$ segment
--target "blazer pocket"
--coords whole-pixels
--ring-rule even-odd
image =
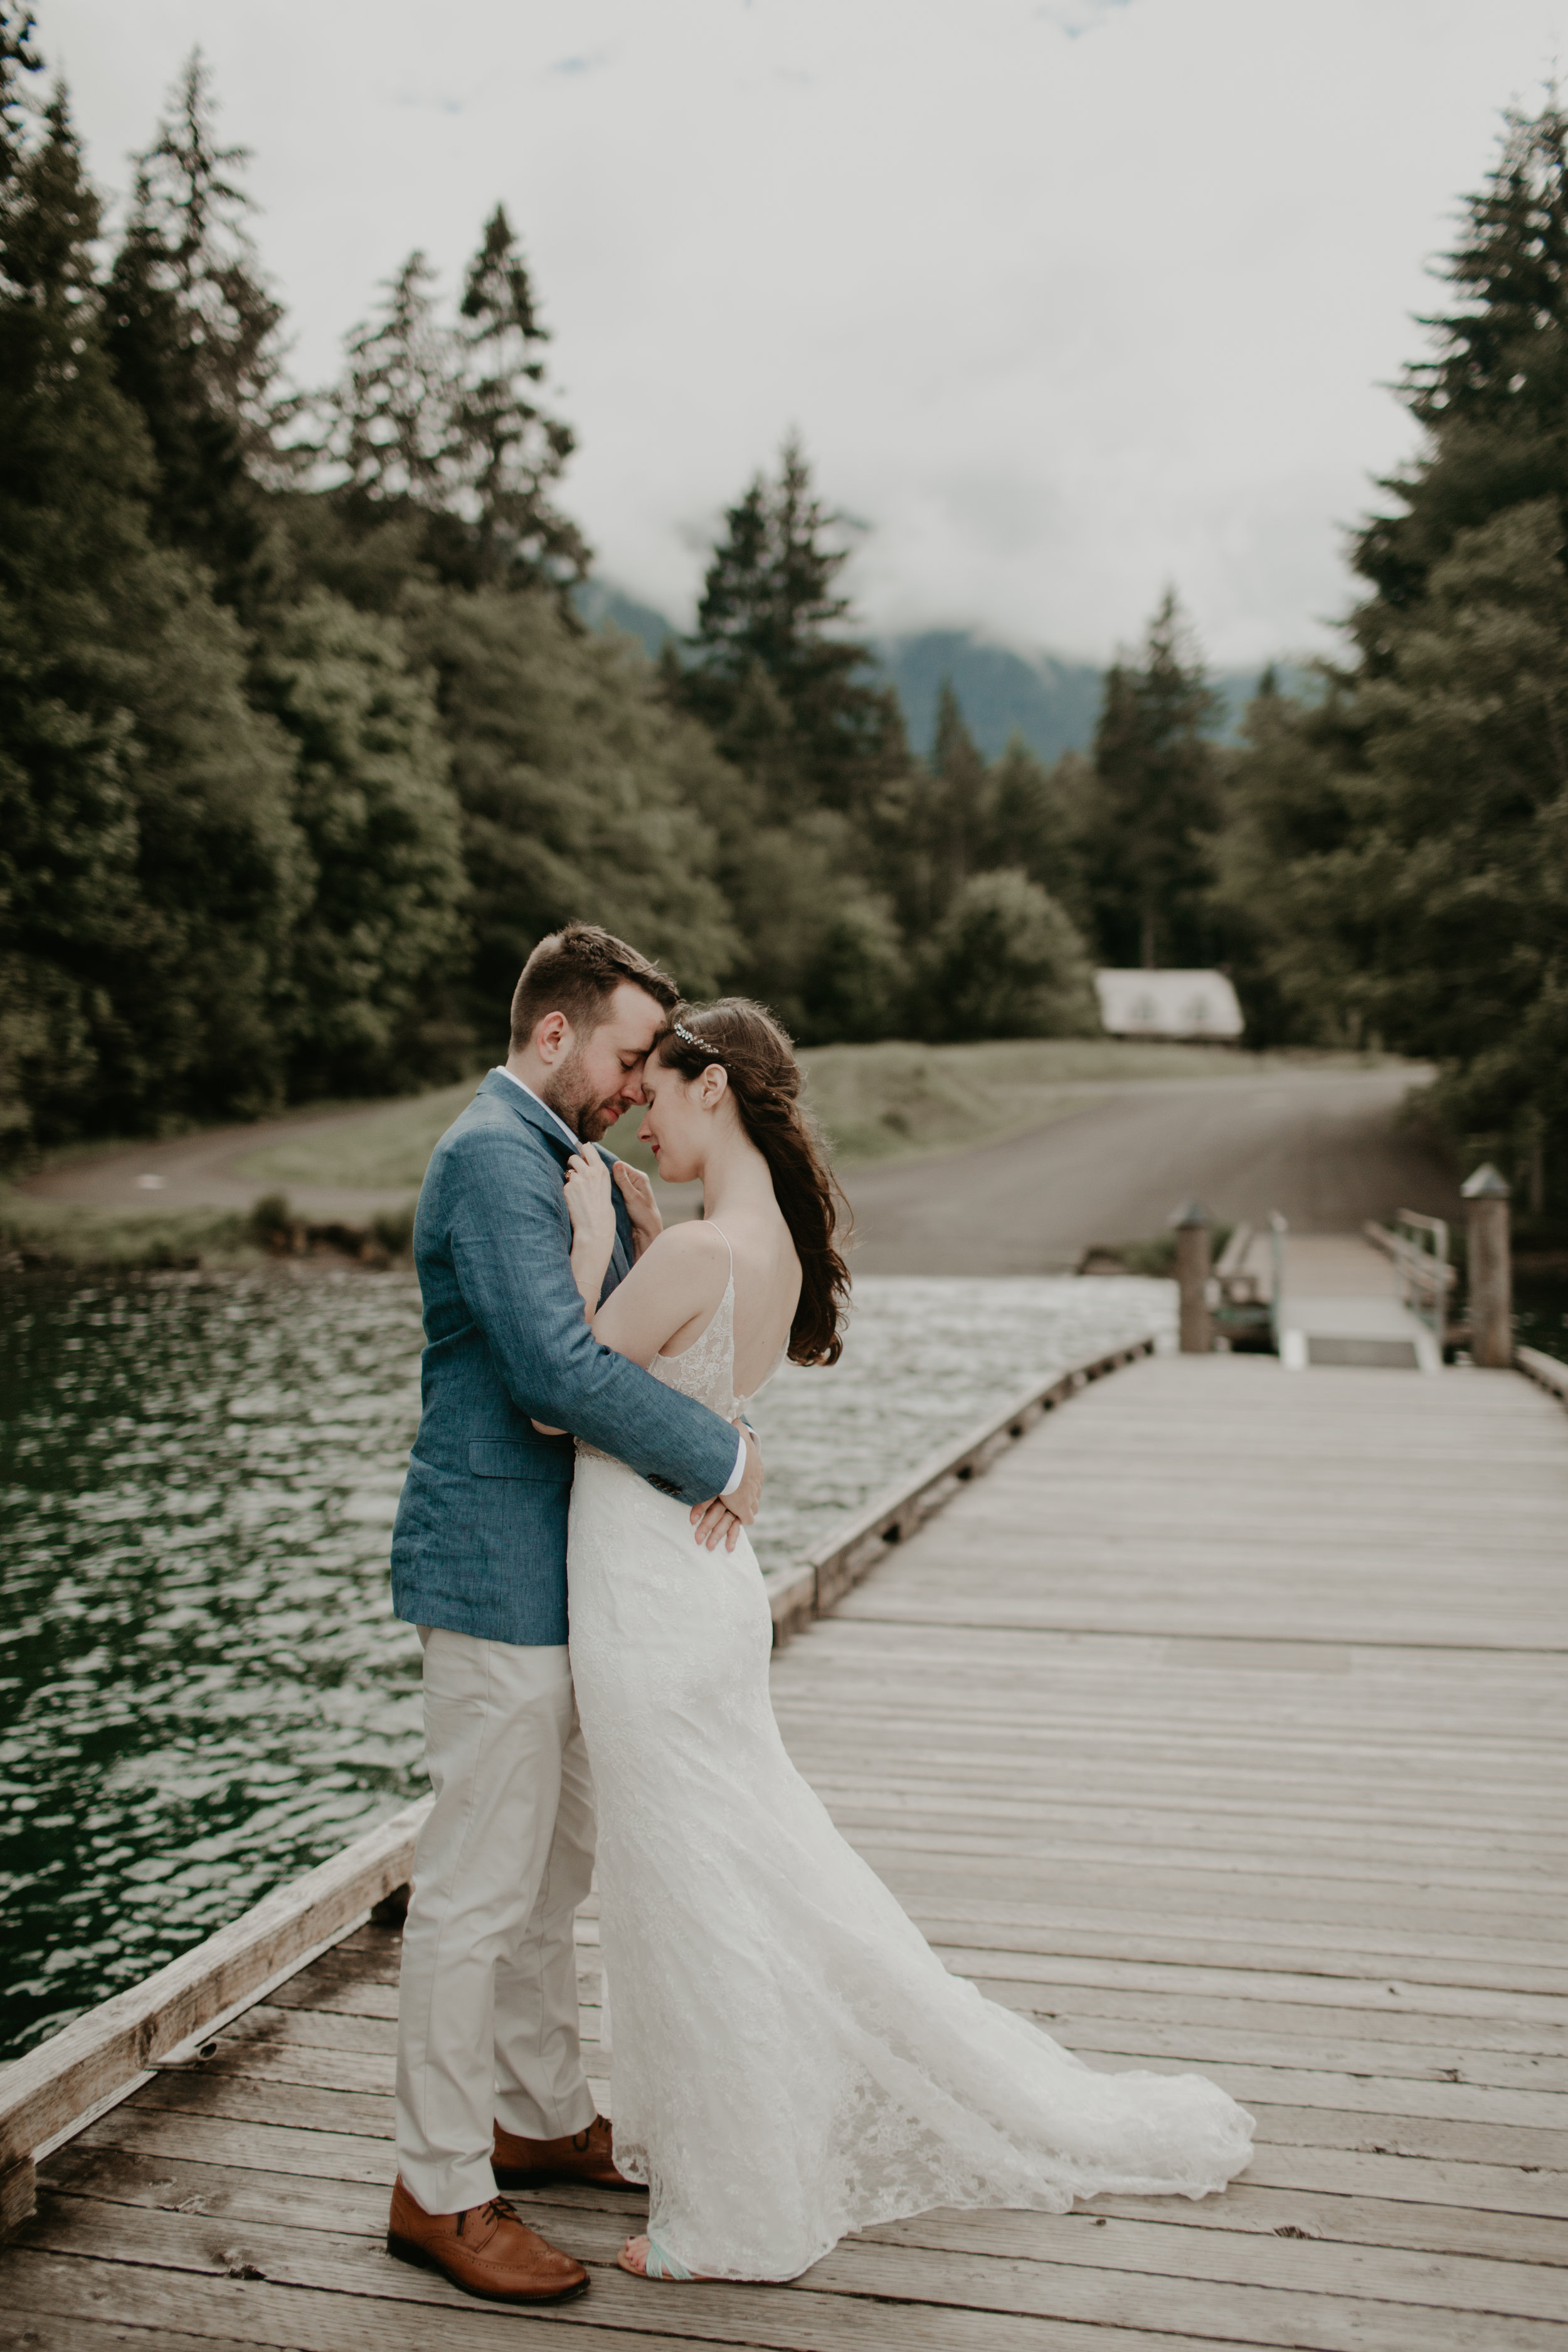
[[[551,1454],[543,1455],[534,1449],[509,1439],[470,1441],[468,1449],[468,1465],[470,1475],[485,1478],[563,1483],[570,1479],[574,1465],[574,1452],[568,1443],[557,1441]]]

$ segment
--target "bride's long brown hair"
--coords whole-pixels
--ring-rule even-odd
[[[826,1160],[819,1132],[799,1101],[801,1074],[789,1036],[763,1006],[746,998],[728,997],[701,1007],[680,1007],[652,1049],[658,1061],[690,1081],[715,1063],[724,1069],[743,1129],[768,1162],[775,1197],[792,1236],[804,1276],[789,1339],[788,1357],[801,1365],[830,1365],[841,1356],[850,1277],[836,1244],[837,1201],[844,1199]]]

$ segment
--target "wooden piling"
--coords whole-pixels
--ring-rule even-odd
[[[1214,1336],[1208,1293],[1211,1266],[1210,1216],[1205,1207],[1191,1200],[1172,1215],[1176,1235],[1176,1273],[1179,1289],[1179,1349],[1181,1353],[1211,1353]]]
[[[1511,1286],[1510,1186],[1491,1163],[1483,1163],[1461,1187],[1468,1209],[1470,1350],[1473,1362],[1479,1367],[1506,1369],[1513,1362]]]

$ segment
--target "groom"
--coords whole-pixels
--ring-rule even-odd
[[[574,1914],[591,1885],[595,1825],[591,1780],[573,1696],[567,1644],[566,1545],[573,1437],[540,1434],[535,1420],[577,1433],[691,1506],[699,1543],[754,1518],[763,1476],[754,1440],[595,1340],[572,1275],[563,1171],[642,1096],[645,1057],[679,997],[668,978],[633,949],[596,927],[574,923],[537,946],[512,999],[510,1053],[435,1148],[420,1194],[413,1240],[424,1306],[423,1411],[392,1542],[394,1606],[421,1634],[426,1764],[436,1801],[417,1840],[400,1982],[396,2117],[398,2165],[387,2242],[395,2255],[439,2269],[468,2292],[515,2303],[555,2303],[584,2290],[586,2270],[524,2225],[495,2189],[563,2180],[629,2188],[615,2168],[608,2121],[596,2116],[579,2053]],[[616,1186],[617,1241],[605,1293],[631,1268],[632,1223]]]

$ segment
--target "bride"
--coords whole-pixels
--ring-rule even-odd
[[[770,1605],[750,1542],[731,1527],[729,1549],[694,1546],[687,1508],[579,1440],[569,1535],[570,1661],[598,1799],[601,1933],[613,2031],[616,2164],[651,2190],[648,2236],[627,2241],[621,2266],[648,2277],[783,2280],[798,2275],[848,2231],[937,2207],[1066,2209],[1076,2197],[1218,2191],[1248,2160],[1252,2119],[1203,2076],[1094,2072],[1031,2023],[949,1973],[790,1763],[770,1706]],[[705,1220],[664,1231],[646,1177],[616,1164],[638,1243],[634,1270],[595,1311],[614,1239],[612,1177],[597,1153],[579,1155],[567,1172],[574,1271],[598,1339],[731,1419],[784,1361],[823,1365],[838,1358],[848,1276],[834,1245],[832,1183],[798,1102],[800,1075],[786,1036],[755,1003],[731,998],[678,1018],[647,1057],[642,1132],[668,1181],[702,1180]]]

